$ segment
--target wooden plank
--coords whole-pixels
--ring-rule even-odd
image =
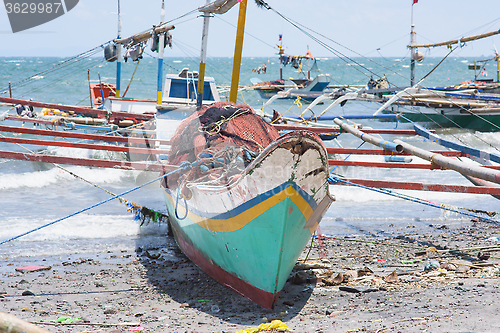
[[[462,193],[479,194],[500,195],[500,187],[473,186],[459,185],[451,185],[427,183],[408,182],[388,181],[360,179],[343,179],[344,180],[356,184],[369,187],[402,189],[411,190],[430,191],[449,192]],[[355,186],[340,182],[330,183],[333,185],[342,185]]]
[[[135,137],[128,137],[116,136],[80,133],[75,132],[38,129],[18,127],[4,126],[0,126],[0,132],[10,132],[14,133],[36,135],[49,136],[70,138],[100,141],[117,142],[125,143],[144,144],[148,144],[152,146],[156,143],[164,145],[168,145],[170,141],[166,140],[160,140],[147,138]]]
[[[129,170],[137,170],[161,172],[169,172],[178,168],[178,166],[169,166],[152,163],[121,161],[103,160],[93,159],[75,158],[58,156],[24,153],[4,151],[0,151],[0,158],[22,160],[35,162],[50,163],[66,164],[91,167],[98,167]]]
[[[0,142],[4,142],[20,144],[39,145],[46,146],[67,147],[71,148],[88,149],[122,152],[144,154],[168,154],[168,150],[141,148],[135,147],[115,146],[99,144],[88,144],[84,143],[61,141],[45,140],[31,139],[21,138],[1,137],[0,135]]]
[[[127,112],[115,111],[111,111],[81,107],[48,103],[38,102],[34,101],[17,99],[5,97],[0,96],[0,102],[14,104],[29,105],[35,107],[64,110],[65,111],[73,111],[84,114],[97,116],[106,117],[110,114],[112,118],[122,117],[129,118],[133,118],[141,120],[150,120],[154,118],[154,114],[134,114]]]

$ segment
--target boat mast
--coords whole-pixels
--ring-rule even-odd
[[[203,15],[204,19],[203,24],[203,28],[201,48],[200,60],[198,80],[197,95],[197,109],[200,109],[202,107],[204,84],[205,71],[206,61],[206,55],[207,47],[208,33],[210,13],[204,12]],[[206,4],[208,5],[210,2],[210,0],[207,0]]]
[[[419,1],[417,0],[413,0],[412,2],[411,17],[411,32],[410,36],[411,36],[410,42],[411,54],[411,60],[410,65],[411,71],[410,80],[410,84],[412,87],[415,83],[415,69],[416,53],[416,49],[414,46],[416,43],[416,38],[415,27],[413,23],[413,5]]]
[[[282,34],[279,34],[279,40],[280,44],[278,45],[279,49],[279,53],[280,71],[280,80],[283,80],[283,71],[282,58],[284,55],[284,50],[282,44]]]
[[[163,64],[164,44],[164,40],[163,36],[160,36],[158,46],[158,55],[159,53],[158,60],[158,71],[157,94],[157,105],[161,105],[162,103],[162,94],[163,72]],[[162,0],[160,26],[163,24],[165,17],[165,11],[164,0]],[[164,33],[167,34],[167,32]]]
[[[122,46],[118,44],[117,57],[117,62],[116,83],[116,94],[115,92],[116,97],[120,97],[120,92],[121,72],[121,50]],[[120,4],[120,0],[117,1],[118,5],[118,32],[117,39],[121,39],[121,21]]]
[[[238,21],[236,40],[235,46],[235,50],[233,62],[233,68],[231,84],[229,101],[235,103],[236,103],[239,83],[239,77],[240,71],[243,42],[245,23],[246,14],[247,0],[241,0],[240,5]]]

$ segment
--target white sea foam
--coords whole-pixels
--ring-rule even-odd
[[[0,174],[0,190],[14,189],[19,188],[41,188],[49,185],[56,184],[62,181],[74,179],[74,176],[65,171],[58,168],[53,168],[53,169],[41,171],[21,173],[17,174],[13,173],[5,174]],[[138,175],[140,171],[134,171],[107,169],[93,169],[85,167],[79,167],[75,166],[67,167],[62,167],[91,182],[101,184],[118,182],[125,177]]]

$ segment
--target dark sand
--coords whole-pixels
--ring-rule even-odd
[[[451,230],[445,225],[436,225],[433,232],[423,235],[413,234],[410,227],[404,235],[381,237],[368,236],[351,240],[323,238],[321,248],[326,258],[308,262],[315,269],[306,267],[309,279],[302,284],[287,283],[274,310],[266,310],[213,281],[180,253],[171,238],[163,247],[136,246],[136,252],[94,253],[86,255],[58,257],[29,257],[0,263],[0,311],[34,323],[51,332],[130,332],[138,326],[143,327],[143,332],[230,332],[253,327],[269,320],[279,318],[295,332],[500,332],[500,287],[497,252],[491,250],[489,259],[477,263],[478,249],[450,252],[445,249],[463,249],[497,245],[497,241],[489,239],[500,234],[498,227],[482,223],[467,223],[463,227]],[[83,318],[72,325],[43,325],[40,320],[53,320],[65,316]],[[14,271],[21,264],[52,266],[50,270],[24,273]],[[442,265],[451,262],[466,264],[445,267],[448,269],[423,271],[430,260],[438,260]],[[351,278],[339,285],[328,285],[329,279],[336,277],[340,271]],[[308,257],[318,259],[318,242],[316,241]],[[398,282],[386,282],[385,278],[395,270]],[[365,292],[351,292],[344,287],[365,288]],[[368,275],[356,277],[357,271],[372,272]],[[29,289],[35,296],[22,296]],[[434,246],[437,252],[425,251]],[[419,259],[413,263],[406,260]]]

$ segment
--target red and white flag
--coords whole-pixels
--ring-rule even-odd
[[[413,0],[413,4],[411,5],[418,3],[418,0]]]

